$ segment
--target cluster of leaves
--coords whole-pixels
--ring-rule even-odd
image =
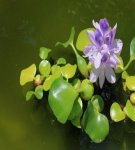
[[[50,49],[43,47],[40,48],[39,54],[41,61],[38,67],[34,64],[23,70],[22,71],[20,77],[20,83],[22,86],[29,82],[33,82],[34,90],[28,91],[26,95],[26,100],[29,101],[34,95],[38,100],[42,100],[45,92],[48,94],[48,102],[53,112],[57,119],[60,123],[65,124],[69,120],[72,124],[78,128],[82,128],[95,143],[99,143],[103,141],[109,132],[109,121],[107,117],[103,114],[104,106],[104,99],[95,91],[94,86],[88,79],[89,74],[92,68],[91,64],[87,64],[86,60],[78,53],[81,53],[86,45],[91,44],[86,33],[87,29],[81,31],[77,39],[76,46],[76,49],[73,42],[74,42],[75,29],[73,27],[68,41],[64,43],[58,42],[56,46],[60,45],[66,48],[66,47],[70,46],[74,52],[76,57],[76,64],[72,65],[72,64],[66,62],[65,58],[60,58],[52,65],[48,59],[48,55],[51,51]],[[110,109],[110,115],[113,121],[117,122],[123,120],[128,116],[131,120],[135,121],[135,106],[134,108],[135,100],[135,93],[132,93],[129,101],[128,99],[126,105],[123,110],[120,104],[116,103],[117,102],[113,103]],[[131,62],[135,59],[135,38],[131,43],[131,57],[129,63],[124,67],[122,59],[120,64],[115,71],[118,73],[122,73],[123,82],[123,86],[125,90],[135,91],[135,76],[130,76],[125,72]]]

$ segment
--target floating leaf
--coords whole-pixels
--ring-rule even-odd
[[[101,96],[99,95],[94,95],[91,100],[92,103],[94,107],[98,112],[102,112],[104,108],[104,102]]]
[[[57,65],[62,65],[66,64],[66,59],[62,58],[59,58],[57,61]]]
[[[81,84],[81,97],[85,100],[90,100],[93,95],[94,91],[94,89],[93,85],[88,79],[84,79]]]
[[[74,103],[72,110],[68,119],[71,120],[72,124],[77,127],[80,128],[81,127],[80,122],[81,117],[83,112],[83,106],[81,98],[77,98]]]
[[[70,45],[72,45],[74,40],[75,30],[74,26],[73,28],[72,26],[70,36],[67,42],[63,43],[62,42],[58,42],[57,41],[56,46],[61,45],[66,48]]]
[[[46,77],[50,74],[51,68],[50,62],[46,60],[45,60],[41,61],[41,63],[39,65],[39,71],[41,74],[42,75],[45,77]]]
[[[51,108],[58,121],[64,124],[67,120],[72,110],[75,100],[76,99],[78,95],[77,93],[72,86],[72,85],[67,82],[61,77],[57,79],[53,82],[53,83],[49,92],[49,96],[48,101]]]
[[[135,107],[131,104],[132,103],[128,100],[124,109],[124,111],[129,118],[133,121],[135,122]]]
[[[93,104],[89,101],[88,105],[83,117],[83,122],[82,120],[83,127],[85,131],[89,136],[92,140],[93,141],[96,143],[99,143],[103,141],[108,134],[109,132],[109,124],[108,120],[106,116],[100,113],[94,108]]]
[[[125,114],[122,110],[119,104],[115,102],[116,103],[113,103],[110,109],[110,115],[112,120],[116,122],[117,122],[121,121],[125,119]]]
[[[56,78],[52,75],[50,75],[50,76],[46,78],[43,84],[43,87],[44,91],[48,91],[50,88],[52,84]]]
[[[79,90],[81,86],[81,82],[80,79],[77,78],[73,80],[72,85],[74,88],[74,89]]]
[[[77,65],[79,70],[82,75],[86,78],[88,77],[88,66],[84,58],[79,55],[77,55]]]
[[[79,35],[77,39],[76,46],[78,50],[83,51],[86,46],[91,44],[90,41],[87,31],[90,30],[94,30],[92,29],[89,28],[82,30]]]
[[[131,91],[135,91],[135,76],[127,76],[126,79],[126,84],[127,88]]]
[[[64,77],[68,79],[73,77],[75,75],[77,66],[75,65],[68,64],[62,67],[61,68],[61,72]]]
[[[130,95],[130,100],[133,105],[135,105],[135,92]]]
[[[130,47],[130,58],[131,60],[135,60],[135,37],[134,37],[131,42]]]
[[[49,56],[48,55],[51,51],[52,50],[44,47],[41,47],[40,50],[39,55],[41,59],[45,59]]]
[[[28,91],[26,95],[26,101],[29,101],[32,97],[34,95],[34,91]]]
[[[37,65],[33,64],[32,65],[25,69],[21,71],[20,79],[20,83],[22,86],[29,82],[33,81],[36,73],[36,66]]]
[[[124,79],[124,80],[129,76],[127,72],[125,70],[122,74],[122,79]]]
[[[43,87],[40,85],[36,87],[35,91],[35,95],[38,100],[41,100],[43,97]]]

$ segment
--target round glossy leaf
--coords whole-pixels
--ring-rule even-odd
[[[90,30],[89,28],[87,29],[85,29],[81,31],[77,39],[76,46],[78,50],[83,51],[86,46],[91,44],[90,41],[90,39],[89,39],[87,31]]]
[[[46,60],[45,60],[41,61],[41,63],[39,65],[39,71],[41,74],[42,75],[45,77],[46,77],[50,74],[51,68],[50,62]]]
[[[130,56],[132,60],[135,59],[135,37],[134,37],[131,42],[130,47]]]
[[[104,108],[104,102],[101,96],[99,95],[94,95],[91,100],[92,103],[94,107],[98,112],[102,112],[102,111]]]
[[[41,100],[43,97],[43,87],[40,85],[36,87],[35,91],[35,95],[38,100]]]
[[[59,122],[64,123],[66,122],[72,110],[75,100],[76,99],[78,95],[77,93],[72,86],[72,85],[67,82],[61,77],[57,79],[53,82],[53,83],[49,92],[49,96],[48,101],[51,108],[54,114]]]
[[[51,51],[52,50],[44,47],[41,47],[40,50],[39,55],[41,59],[45,59],[49,56],[48,55]]]
[[[26,101],[29,101],[32,97],[34,95],[34,91],[28,91],[26,95]]]
[[[113,103],[110,109],[110,115],[112,120],[116,122],[117,122],[121,121],[125,119],[125,114],[122,110],[119,104],[115,102],[116,103]]]
[[[82,75],[86,78],[88,77],[88,66],[84,58],[79,55],[77,55],[77,65],[79,70]]]
[[[92,83],[89,83],[91,82],[87,79],[86,79],[82,81],[81,86],[81,97],[85,100],[90,100],[93,95],[94,91],[94,88]]]
[[[124,79],[124,80],[129,76],[127,72],[125,70],[122,74],[122,79]]]
[[[126,79],[126,84],[127,88],[131,91],[135,91],[135,76],[128,76]]]
[[[68,79],[73,77],[75,75],[77,66],[75,65],[68,64],[62,67],[61,68],[61,72],[64,77]]]
[[[62,65],[66,64],[66,59],[62,58],[59,58],[57,61],[57,65]]]
[[[37,65],[33,64],[27,68],[22,70],[21,72],[20,79],[20,83],[22,86],[29,82],[33,81],[36,73],[36,66]]]
[[[72,110],[68,119],[71,120],[72,124],[77,127],[80,128],[81,127],[80,122],[81,117],[83,112],[83,106],[81,98],[77,98],[74,103]]]
[[[129,118],[133,121],[135,122],[135,107],[131,104],[132,103],[128,100],[124,109],[124,111]]]
[[[90,100],[87,108],[84,114],[83,119],[83,123],[82,121],[83,127],[85,131],[92,140],[93,141],[96,143],[99,143],[103,141],[108,134],[109,132],[109,124],[108,120],[106,116],[98,112],[97,111],[94,107],[92,103],[91,104]]]
[[[130,100],[133,105],[135,105],[135,92],[130,95]]]

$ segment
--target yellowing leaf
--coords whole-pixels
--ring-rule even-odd
[[[75,75],[77,66],[75,65],[68,64],[62,67],[61,68],[61,72],[64,77],[68,79],[73,77]]]
[[[126,84],[127,88],[131,91],[135,91],[135,76],[127,76],[126,80]]]
[[[26,84],[28,82],[30,82],[34,80],[34,77],[36,73],[36,66],[37,65],[33,64],[27,68],[22,70],[21,72],[20,79],[20,83],[22,86]]]

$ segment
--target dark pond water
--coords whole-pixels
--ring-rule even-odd
[[[102,143],[96,145],[90,142],[86,136],[80,131],[72,127],[69,123],[65,126],[58,123],[48,111],[46,106],[42,105],[38,105],[34,102],[25,103],[24,91],[19,84],[19,76],[21,69],[26,67],[33,63],[39,63],[38,52],[40,46],[44,46],[49,47],[54,49],[53,56],[57,59],[59,51],[55,51],[54,46],[57,40],[65,41],[69,34],[71,27],[75,26],[77,34],[79,31],[92,25],[91,21],[93,19],[97,20],[104,17],[107,17],[111,25],[118,23],[118,29],[117,36],[123,40],[124,46],[122,55],[126,63],[129,56],[129,45],[132,38],[135,34],[135,0],[0,0],[0,69],[1,67],[0,76],[1,81],[0,92],[0,149],[3,150],[103,150],[134,150],[135,144],[135,134],[126,132],[121,124],[114,124],[115,127],[111,129],[109,137]],[[60,55],[69,55],[74,57],[74,54],[69,50]],[[134,64],[129,70],[130,74],[135,73]],[[133,124],[128,128],[132,129],[135,125]]]

